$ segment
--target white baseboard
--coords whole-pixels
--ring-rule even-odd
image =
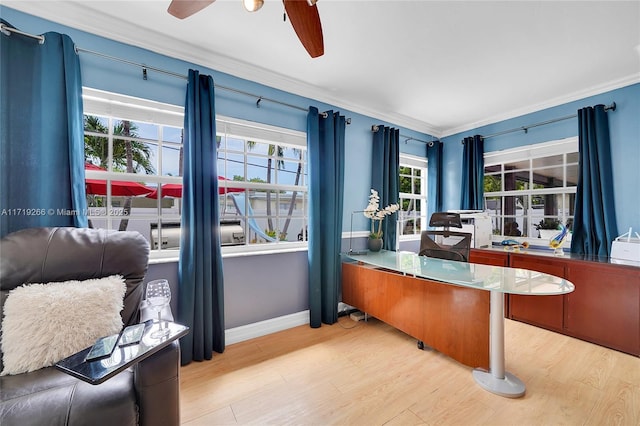
[[[225,330],[225,340],[226,346],[266,335],[291,328],[302,325],[309,324],[309,310],[300,312],[237,327]]]

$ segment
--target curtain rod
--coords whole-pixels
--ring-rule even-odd
[[[414,141],[420,142],[426,144],[430,147],[434,145],[435,141],[437,141],[437,139],[430,141],[425,141],[411,136],[407,136],[402,134],[398,134],[400,138],[406,138],[404,143],[406,143],[413,140]],[[377,125],[372,125],[371,130],[371,131],[375,133],[379,130],[379,126]]]
[[[528,132],[528,129],[558,122],[578,117],[577,114],[574,114],[566,116],[541,122],[526,126],[522,126],[518,128],[511,129],[488,135],[482,137],[485,139],[506,134],[521,131]],[[614,111],[616,110],[616,103],[614,102],[610,105],[605,107],[605,111],[611,110]]]
[[[184,80],[188,80],[187,76],[181,74],[135,62],[93,51],[76,46],[74,50],[78,53],[85,53],[90,54],[111,60],[142,68],[143,72],[143,79],[147,80],[147,70],[150,70],[161,73]],[[257,98],[255,107],[260,108],[260,104],[263,100],[306,112],[309,112],[308,108],[299,107],[299,106],[280,101],[266,97],[250,93],[242,90],[220,85],[214,83],[215,88],[255,98]],[[325,120],[328,116],[328,112],[323,112],[319,113]],[[351,117],[345,119],[347,125],[351,124]]]
[[[435,141],[438,139],[430,141],[425,141],[414,137],[408,136],[401,134],[399,134],[399,137],[403,138],[407,138],[405,139],[405,143],[406,143],[410,141],[415,141],[426,144],[430,147],[434,146]]]
[[[7,25],[3,23],[1,24],[0,25],[0,29],[5,35],[10,36],[12,32],[13,33],[38,40],[39,44],[44,44],[46,38],[42,35],[35,35],[23,32]]]
[[[147,80],[147,70],[151,70],[160,73],[181,79],[188,80],[187,76],[177,73],[116,57],[75,46],[76,53],[85,53],[94,55],[106,59],[142,68],[143,72],[143,79]],[[259,108],[262,101],[266,101],[278,104],[302,111],[308,112],[308,108],[306,108],[258,95],[247,92],[237,89],[220,85],[214,84],[214,87],[220,89],[247,96],[257,98],[256,107]],[[42,35],[34,35],[16,29],[5,24],[0,24],[0,30],[7,35],[13,33],[38,40],[39,44],[44,44],[46,38]],[[321,113],[327,119],[328,113]],[[349,125],[351,119],[347,119]]]
[[[150,70],[188,81],[188,76],[181,74],[166,70],[108,55],[76,46],[74,50],[78,53],[85,53],[111,60],[142,68],[143,72],[143,79],[147,81],[147,70]],[[257,98],[255,107],[260,108],[260,104],[263,100],[306,112],[310,111],[306,108],[258,95],[241,90],[213,83],[215,88],[255,98]],[[328,117],[328,112],[323,112],[319,114],[324,118]],[[351,124],[351,118],[346,118],[346,124]]]
[[[147,80],[147,70],[151,70],[157,72],[185,80],[188,80],[187,76],[177,73],[135,62],[97,52],[79,47],[75,46],[75,50],[79,53],[85,53],[97,56],[114,61],[142,68],[143,72],[143,78]],[[259,108],[262,100],[267,101],[285,106],[302,111],[308,112],[308,108],[301,107],[280,101],[247,92],[237,89],[216,84],[214,84],[214,87],[220,89],[247,96],[257,98],[256,107]]]

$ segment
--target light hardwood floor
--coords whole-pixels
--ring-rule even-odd
[[[506,369],[525,382],[527,389],[524,397],[517,399],[504,398],[485,391],[476,384],[469,368],[431,350],[418,351],[414,339],[374,319],[358,324],[343,316],[337,324],[316,329],[303,326],[229,346],[223,354],[214,354],[214,360],[189,364],[181,369],[181,409],[182,425],[367,425],[611,425],[640,426],[640,358],[625,354],[518,322],[505,320]]]

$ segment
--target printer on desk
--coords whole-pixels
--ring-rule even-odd
[[[613,263],[624,263],[627,261],[640,262],[640,234],[635,231],[635,238],[632,233],[632,228],[629,228],[628,232],[617,237],[612,243],[610,256]]]
[[[461,214],[460,215],[462,226],[460,232],[464,232],[472,234],[471,241],[471,248],[480,248],[491,247],[492,243],[492,223],[488,214],[482,211],[476,210],[449,210],[449,212]]]

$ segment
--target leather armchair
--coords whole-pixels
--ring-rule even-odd
[[[0,377],[0,422],[3,426],[18,425],[179,425],[179,376],[180,354],[179,346],[177,342],[99,385],[88,384],[51,367],[27,373]],[[31,228],[11,233],[0,240],[0,303],[3,307],[10,290],[25,283],[37,283],[98,278],[119,274],[125,278],[127,288],[124,299],[124,308],[121,314],[125,326],[137,323],[140,315],[139,308],[143,293],[143,281],[148,267],[149,245],[145,238],[137,232],[117,232],[102,229],[60,228]]]

